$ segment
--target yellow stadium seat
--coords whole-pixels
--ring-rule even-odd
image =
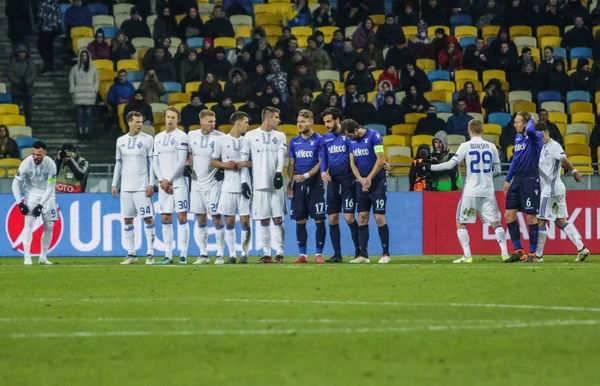
[[[591,176],[595,174],[595,172],[592,166],[580,166],[576,168],[582,175],[587,176]]]
[[[484,26],[482,29],[482,35],[483,39],[487,40],[489,37],[496,37],[499,31],[500,27],[498,26]]]
[[[275,36],[278,38],[281,36],[282,32],[282,28],[278,26],[268,25],[263,27],[267,36]]]
[[[107,101],[107,97],[109,90],[110,86],[115,82],[111,80],[112,81],[101,81],[99,87],[99,94],[102,100],[105,102]]]
[[[550,111],[548,114],[548,118],[551,122],[556,123],[558,122],[563,123],[566,125],[568,123],[567,119],[567,115],[565,113],[557,112]]]
[[[514,146],[508,146],[507,149],[507,157],[509,160],[513,157],[514,151]]]
[[[562,39],[560,37],[556,36],[544,36],[539,39],[539,43],[538,46],[542,48],[542,49],[547,46],[556,47],[560,47]]]
[[[473,26],[456,26],[454,30],[454,35],[457,40],[460,40],[460,38],[465,37],[477,37],[478,35],[477,28]]]
[[[487,134],[494,135],[498,135],[498,136],[502,134],[502,127],[498,124],[484,124],[484,133]]]
[[[573,134],[569,135],[564,136],[564,142],[565,146],[577,144],[582,145],[587,145],[587,136],[583,134]]]
[[[417,59],[416,62],[417,66],[421,69],[427,72],[429,70],[435,70],[436,68],[436,64],[434,60],[428,59]]]
[[[274,14],[278,11],[271,5],[273,4],[254,4],[253,7],[255,16],[257,14]]]
[[[437,90],[433,91],[425,92],[424,95],[425,99],[430,102],[440,102],[451,103],[451,93],[450,96],[450,101],[448,101],[447,93],[443,90]]]
[[[244,15],[232,15],[229,19],[231,23],[234,27],[243,25],[252,27],[253,23],[252,19],[250,16]]]
[[[538,39],[538,42],[542,37],[549,36],[560,36],[560,31],[558,27],[553,25],[546,25],[542,26],[538,26],[536,30],[536,34]],[[542,46],[540,46],[541,49],[545,48]]]
[[[570,162],[577,168],[580,166],[591,166],[592,160],[590,156],[586,155],[575,155],[571,157],[570,158]]]
[[[245,102],[240,102],[238,103],[233,103],[233,105],[236,110],[236,111],[240,109],[239,108],[246,104]]]
[[[583,112],[578,112],[576,113],[572,113],[571,116],[571,122],[574,123],[587,123],[593,126],[595,125],[595,117],[593,113]]]
[[[432,91],[436,91],[440,90],[445,91],[455,92],[455,85],[453,82],[449,81],[436,81],[432,83]]]
[[[381,25],[385,23],[385,15],[383,14],[373,14],[368,16],[373,20],[373,21],[375,25]]]
[[[402,29],[407,40],[416,35],[418,31],[418,30],[416,26],[403,26]]]
[[[225,125],[220,125],[217,130],[225,134],[229,134],[230,130],[231,132],[232,125],[230,124],[223,124]]]
[[[19,106],[15,104],[0,104],[0,115],[19,115]]]
[[[411,123],[414,124],[418,123],[418,121],[422,118],[426,117],[426,114],[422,113],[407,113],[409,114],[405,114],[405,122],[409,124]]]
[[[576,101],[571,103],[569,106],[569,112],[570,114],[581,113],[593,113],[593,106],[591,103],[582,101]]]
[[[199,91],[198,90],[202,82],[187,82],[185,85],[185,92],[188,93]]]
[[[427,30],[428,37],[431,39],[435,38],[435,30],[439,28],[442,28],[445,32],[446,35],[450,36],[451,34],[450,28],[447,26],[429,26]]]
[[[287,135],[291,135],[295,136],[298,135],[298,129],[296,125],[290,124],[284,124],[277,127],[277,130],[286,134]]]
[[[281,15],[273,14],[255,14],[255,25],[266,26],[280,26],[281,24]]]
[[[22,160],[10,158],[6,158],[4,159],[0,159],[0,176],[3,177],[7,177],[11,178],[14,177],[18,170],[18,168]]]
[[[378,81],[379,77],[383,72],[383,70],[374,70],[370,73],[372,73],[372,75],[376,82]]]
[[[404,137],[400,135],[385,135],[387,136],[383,136],[383,143],[384,147],[387,146],[405,146],[406,142]]]
[[[318,133],[322,135],[326,134],[328,131],[325,125],[320,124],[316,124],[314,125],[313,126],[313,130]]]
[[[216,38],[214,41],[214,47],[218,47],[220,46],[226,49],[229,48],[235,48],[236,46],[235,39],[233,38],[222,37],[220,38]]]
[[[412,150],[413,154],[417,154],[417,150],[420,145],[425,144],[429,145],[431,147],[433,136],[429,135],[414,135],[411,140],[412,146]]]
[[[95,60],[92,60],[92,63],[97,69],[99,71],[103,70],[114,71],[114,65],[113,61],[104,59],[99,59]]]
[[[576,70],[577,68],[578,60],[580,59],[572,59],[570,65],[571,67],[569,68]],[[594,62],[594,60],[589,58],[587,59],[588,61],[590,66],[593,66]]]
[[[578,144],[571,144],[573,145],[565,146],[565,150],[568,157],[580,155],[591,156],[591,150],[589,146],[588,145]]]
[[[495,78],[501,81],[504,80],[505,82],[506,78],[506,73],[502,70],[484,70],[482,76],[482,82],[484,85],[490,80]]]
[[[391,134],[394,135],[413,135],[415,130],[415,125],[413,124],[396,124],[391,127]]]
[[[537,107],[535,103],[526,101],[517,101],[519,102],[515,102],[512,108],[513,109],[512,111],[513,113],[521,111],[533,112],[537,113]]]
[[[128,59],[122,59],[124,60],[119,60],[117,63],[117,71],[123,70],[130,71],[138,71],[140,70],[140,66],[138,60]]]
[[[592,36],[595,37],[597,32],[600,30],[600,25],[596,25],[598,26],[594,26],[592,30]]]
[[[467,82],[471,82],[472,83],[475,90],[480,94],[483,90],[482,83],[476,80],[466,79],[462,79],[460,80],[455,81],[456,86],[456,90],[458,91],[462,90]]]
[[[516,37],[521,36],[532,36],[532,28],[528,26],[518,25],[520,26],[511,26],[509,29],[509,35],[512,40]]]
[[[250,26],[244,25],[240,25],[235,27],[235,38],[241,37],[246,38],[251,38],[252,27]]]
[[[324,27],[319,27],[318,30],[322,32],[325,38],[326,43],[327,42],[330,41],[326,38],[329,37],[333,37],[336,30],[339,29],[338,27],[334,26],[322,26]]]
[[[367,93],[367,101],[370,103],[372,103],[374,99],[378,92],[379,91],[374,91]]]
[[[199,124],[195,125],[191,125],[189,128],[189,131],[197,130],[201,128],[201,125]]]
[[[497,146],[499,146],[499,135],[493,134],[483,134],[482,137],[485,140],[496,145]]]
[[[93,29],[89,27],[75,27],[70,30],[70,32],[71,38],[80,37],[94,38],[94,36]]]
[[[172,93],[168,94],[168,103],[169,105],[173,105],[177,103],[188,103],[190,100],[190,95],[187,93],[177,92]]]
[[[25,120],[24,116],[18,115],[11,114],[7,115],[4,115],[0,116],[0,120],[1,124],[8,126],[6,127],[15,126],[25,126]]]
[[[312,28],[299,26],[300,27],[292,27],[291,30],[292,35],[297,36],[295,37],[303,36],[307,37],[312,35],[314,33],[313,32]]]
[[[402,155],[390,157],[389,162],[391,166],[389,171],[393,173],[404,174],[409,174],[410,170],[413,160],[411,157]]]
[[[455,72],[454,77],[455,81],[464,80],[472,80],[477,81],[478,79],[478,75],[477,71],[471,70],[465,69],[467,70],[459,70]]]

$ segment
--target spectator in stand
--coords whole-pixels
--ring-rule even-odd
[[[597,122],[592,131],[590,136],[589,145],[591,153],[592,162],[594,165],[598,163],[598,148],[600,145],[600,112],[596,121]],[[598,166],[594,166],[594,170],[598,170]]]
[[[491,57],[490,68],[495,69],[501,70],[505,72],[508,78],[510,74],[516,70],[518,65],[518,59],[516,51],[511,51],[508,42],[503,42],[500,46],[500,52]]]
[[[303,89],[299,94],[299,98],[293,102],[293,112],[296,117],[301,110],[306,110],[313,111],[313,92],[309,89]]]
[[[419,68],[414,60],[410,60],[410,61],[406,63],[404,69],[402,70],[400,79],[401,85],[401,89],[404,91],[408,91],[412,85],[417,87],[419,93],[423,93],[431,89],[431,84],[425,72]]]
[[[284,95],[288,90],[288,74],[282,71],[279,63],[277,59],[272,59],[269,64],[270,73],[266,78],[268,83],[272,83],[276,89],[274,91],[280,94],[280,95]]]
[[[69,77],[69,92],[72,96],[76,111],[76,121],[77,131],[80,139],[89,139],[90,133],[89,133],[92,117],[92,111],[95,104],[97,95],[99,88],[99,79],[96,67],[91,62],[90,56],[87,50],[81,50],[78,59],[78,63],[72,67]]]
[[[388,50],[387,54],[384,59],[384,67],[389,69],[389,66],[393,66],[397,69],[403,69],[408,61],[412,59],[409,53],[407,48],[406,41],[403,37],[398,37],[395,45]]]
[[[162,82],[173,82],[177,81],[176,72],[172,62],[170,58],[166,55],[163,47],[156,47],[154,51],[154,55],[147,61],[143,64],[144,70],[148,71],[150,69],[154,70],[158,78]]]
[[[384,94],[384,104],[379,107],[377,111],[377,123],[386,126],[388,135],[391,134],[391,127],[396,124],[404,123],[404,113],[401,106],[396,103],[395,93],[389,91]]]
[[[135,38],[152,38],[150,30],[148,26],[142,19],[139,11],[137,7],[132,7],[130,11],[130,19],[123,21],[121,28],[127,37],[131,40]]]
[[[589,92],[592,95],[594,95],[596,90],[596,81],[594,75],[591,71],[591,67],[588,59],[584,58],[579,58],[577,64],[577,71],[571,74],[571,90],[581,90]]]
[[[262,93],[258,99],[258,103],[261,109],[267,106],[271,105],[271,97],[276,93],[276,89],[274,84],[270,82],[267,82],[264,89],[263,88]]]
[[[364,60],[366,65],[369,70],[375,70],[382,69],[384,63],[382,50],[379,47],[374,37],[368,41],[366,47],[361,54],[361,58]]]
[[[257,63],[260,62],[266,66],[273,57],[273,50],[266,38],[260,38],[257,46],[255,50],[250,50],[250,47],[248,47],[250,54],[251,60]]]
[[[431,43],[436,54],[442,50],[446,49],[446,44],[448,39],[448,35],[446,35],[445,31],[443,28],[439,27],[435,29],[434,35],[435,35]]]
[[[183,87],[187,82],[201,82],[204,78],[204,67],[203,63],[199,59],[196,50],[188,50],[186,57],[186,59],[182,61],[180,65],[179,76],[179,80]]]
[[[468,132],[468,122],[474,118],[467,114],[466,107],[466,101],[462,99],[458,99],[453,110],[453,115],[448,118],[447,125],[447,134],[463,135],[466,141],[470,139]]]
[[[248,48],[246,48],[246,49],[242,51],[242,55],[238,59],[237,63],[232,67],[237,68],[235,67],[239,68],[248,73],[253,71],[255,67],[254,61],[252,60],[250,52]]]
[[[10,136],[7,126],[3,125],[0,125],[0,159],[11,158],[20,159],[20,155],[18,146],[14,140]]]
[[[162,83],[157,76],[155,69],[151,69],[146,72],[144,80],[142,80],[139,86],[139,89],[142,90],[145,96],[148,103],[161,103],[161,96],[166,93],[165,89]]]
[[[500,149],[500,155],[502,162],[507,163],[512,161],[512,157],[509,158],[507,152],[508,147],[513,146],[515,138],[517,133],[514,124],[515,113],[512,117],[511,121],[504,127],[502,128],[502,132],[499,139]],[[508,172],[508,167],[505,167],[504,170]]]
[[[57,0],[40,0],[38,15],[39,22],[38,51],[44,63],[41,73],[42,74],[53,71],[54,57],[53,43],[55,38],[60,34],[62,18]]]
[[[207,32],[207,36],[214,38],[226,37],[233,38],[235,35],[234,29],[231,23],[227,17],[221,5],[215,5],[210,15],[210,20],[207,21],[204,28]]]
[[[366,46],[370,38],[374,40],[376,36],[374,30],[375,25],[372,19],[369,17],[360,25],[358,27],[355,31],[352,36],[352,44],[355,49],[364,49]]]
[[[16,54],[17,48],[21,45],[25,46],[28,50],[30,47],[30,37],[32,32],[31,17],[29,9],[29,2],[22,0],[6,0],[5,15],[7,17],[8,27],[8,36],[11,41],[12,47],[12,55]],[[80,2],[81,4],[81,0],[76,0]]]
[[[120,60],[131,59],[136,50],[124,32],[120,30],[116,38],[111,40],[111,53],[110,58],[115,64]]]
[[[443,25],[448,25],[448,18],[444,9],[439,5],[437,0],[428,0],[428,2],[423,4],[421,12],[423,21],[432,26]]]
[[[191,126],[195,125],[199,125],[199,115],[201,111],[208,108],[202,103],[200,93],[198,92],[191,92],[190,103],[182,108],[181,113],[181,121],[180,123],[186,133],[188,132]]]
[[[537,67],[537,66],[534,60],[533,59],[531,48],[527,47],[523,47],[522,52],[518,59],[517,64],[517,68],[522,69],[525,64],[530,64],[535,71]]]
[[[124,108],[123,115],[123,119],[125,124],[127,125],[126,118],[129,113],[133,111],[139,112],[143,117],[143,124],[150,126],[153,124],[153,112],[151,106],[147,102],[143,91],[139,89],[135,91],[134,96],[127,104]]]
[[[437,109],[434,105],[430,105],[427,110],[427,116],[418,120],[414,135],[429,135],[434,136],[437,132],[442,131],[446,132],[446,122],[442,119],[437,116]]]
[[[262,109],[258,103],[258,97],[254,94],[249,97],[247,103],[243,105],[237,110],[245,113],[249,115],[250,119],[249,118],[250,124],[260,124],[261,120]]]
[[[531,25],[532,21],[528,15],[533,14],[533,13],[529,6],[522,4],[520,0],[512,0],[510,6],[505,11],[504,18],[506,26],[527,25]]]
[[[438,62],[441,69],[454,73],[455,71],[463,69],[462,62],[463,58],[462,49],[454,36],[450,36],[447,40],[445,49],[437,54]]]
[[[562,31],[564,30],[565,22],[565,12],[558,3],[558,0],[547,0],[545,6],[540,12],[538,16],[537,25],[541,26],[546,25],[553,25],[558,26],[559,30]]]
[[[358,93],[355,84],[351,81],[347,81],[345,87],[345,93],[341,96],[340,101],[340,105],[343,110],[347,110],[350,106],[357,102]]]
[[[547,109],[539,109],[539,122],[545,123],[549,131],[550,138],[556,141],[562,146],[564,146],[563,139],[562,135],[557,125],[548,120],[549,116]]]
[[[322,31],[316,30],[313,35],[315,38],[317,42],[317,47],[323,49],[324,51],[326,46],[325,42],[325,38],[324,35]]]
[[[340,7],[338,14],[337,24],[343,32],[348,26],[356,26],[360,23],[364,22],[367,17],[367,12],[364,12],[360,7],[358,1],[352,1],[347,4],[347,8],[344,9]]]
[[[242,52],[249,46],[246,42],[246,38],[242,37],[237,37],[236,40],[236,45],[235,49],[231,49],[227,54],[227,59],[232,65],[232,66],[236,64],[239,58],[241,58]]]
[[[215,48],[213,44],[213,39],[208,37],[204,38],[200,52],[200,59],[203,63],[205,68],[208,68],[214,62],[216,54]],[[182,53],[182,59],[185,55],[186,51]]]
[[[459,93],[458,99],[464,100],[466,104],[466,112],[468,113],[472,112],[477,113],[481,113],[481,106],[479,94],[476,92],[473,82],[467,81],[464,85],[462,90]]]
[[[242,15],[253,16],[254,13],[253,8],[253,2],[250,0],[223,0],[222,6],[228,16],[237,15]]]
[[[252,92],[251,86],[248,81],[246,72],[238,68],[235,68],[230,71],[229,78],[225,85],[224,94],[230,97],[233,103],[245,102],[249,96]]]
[[[568,49],[576,47],[593,47],[594,40],[592,37],[591,31],[585,26],[583,18],[580,16],[576,16],[574,26],[570,30],[565,33],[561,42],[561,47]]]
[[[600,2],[596,2],[596,5],[590,15],[591,17],[591,25],[596,26],[596,25],[600,25]],[[595,39],[597,40],[596,36]],[[552,0],[555,1],[557,0]]]
[[[418,24],[417,29],[417,33],[412,37],[410,39],[408,43],[408,49],[411,56],[417,58],[421,58],[436,59],[436,54],[433,50],[434,46],[428,36],[428,27],[426,23],[421,20]]]
[[[401,106],[403,110],[404,114],[413,113],[426,113],[427,110],[430,104],[427,100],[415,85],[412,85],[401,102]]]
[[[200,86],[198,91],[200,94],[200,99],[206,103],[212,103],[217,102],[221,99],[222,87],[219,83],[214,74],[210,72],[207,72],[205,77]]]
[[[207,71],[212,72],[216,77],[218,81],[227,81],[229,73],[231,71],[232,67],[231,63],[228,62],[225,56],[225,50],[223,47],[219,46],[215,48],[215,55],[214,60],[211,61],[207,67]]]
[[[144,63],[149,63],[155,55],[155,51],[157,47],[163,47],[165,56],[172,60],[172,56],[169,50],[171,43],[171,38],[167,37],[159,40],[154,44],[154,47],[148,49],[144,55],[142,62],[142,66],[144,66]],[[175,68],[178,70],[178,67]]]
[[[292,112],[290,104],[282,101],[282,97],[279,94],[275,93],[271,97],[271,101],[269,105],[276,108],[280,110],[280,119],[282,124],[296,124],[296,118]]]
[[[378,111],[380,107],[384,105],[386,101],[385,99],[388,92],[394,92],[392,91],[393,89],[391,83],[388,81],[384,81],[378,84],[378,91],[372,101],[372,103]]]
[[[315,116],[319,115],[321,111],[325,110],[327,104],[329,100],[329,96],[332,94],[336,94],[335,87],[334,83],[330,80],[327,80],[322,87],[322,92],[318,96],[313,99],[313,104],[315,111]]]
[[[153,14],[152,3],[154,3],[154,0],[128,0],[128,2],[133,3],[137,9],[142,19],[142,21],[146,22],[147,17]],[[113,2],[113,0],[103,0],[109,3]],[[98,0],[91,0],[94,2],[98,2]],[[117,0],[117,2],[124,2],[121,0]]]
[[[386,14],[385,19],[385,23],[379,26],[376,35],[376,41],[384,47],[390,47],[394,45],[398,37],[404,37],[404,33],[401,27],[395,21],[395,16],[392,14]]]
[[[351,39],[345,37],[343,45],[343,49],[336,52],[335,55],[335,68],[342,74],[354,68],[357,60],[359,59],[360,55],[353,47]]]
[[[177,22],[175,17],[172,13],[170,7],[165,7],[158,15],[154,22],[153,29],[153,37],[157,43],[163,38],[177,36]]]
[[[160,13],[159,11],[167,7],[170,8],[173,15],[178,15],[183,14],[192,6],[196,6],[196,0],[156,0],[156,10]]]
[[[565,0],[566,5],[565,14],[566,25],[570,25],[574,24],[576,18],[581,17],[586,25],[590,26],[591,24],[589,11],[580,1],[576,0]]]
[[[216,126],[218,129],[221,125],[225,125],[230,123],[229,117],[235,112],[235,108],[232,105],[232,100],[230,96],[223,92],[221,102],[215,105],[210,109],[215,113],[216,119]]]
[[[531,91],[534,103],[536,100],[537,94],[540,90],[540,80],[538,75],[535,71],[531,63],[525,62],[521,70],[521,72],[513,74],[511,78],[511,91]]]
[[[550,74],[555,71],[555,64],[554,51],[552,47],[548,46],[543,48],[543,58],[542,58],[538,68],[538,73],[544,85],[547,85],[549,80]]]
[[[330,5],[329,0],[319,0],[319,7],[315,9],[312,15],[313,27],[316,28],[326,26],[335,26],[337,18],[337,11],[335,8],[331,8]]]
[[[76,153],[75,147],[72,144],[66,143],[62,147],[54,161],[56,165],[57,174],[56,179],[56,192],[61,193],[84,193],[86,189],[89,172],[89,164],[87,160]]]
[[[403,26],[417,26],[419,22],[419,11],[414,9],[414,5],[409,1],[405,1],[404,9],[402,13],[398,17],[399,24]]]
[[[304,53],[310,61],[315,72],[326,70],[331,70],[332,66],[331,58],[329,56],[323,49],[317,47],[317,42],[315,36],[308,37],[308,47]]]
[[[203,22],[198,12],[197,6],[191,6],[188,10],[186,15],[180,22],[177,28],[177,34],[180,39],[184,41],[190,38],[197,37],[205,37]]]
[[[104,36],[104,32],[100,27],[96,32],[94,41],[90,42],[87,47],[87,49],[90,54],[92,60],[100,60],[98,59],[106,60],[110,60],[111,51],[110,47],[105,40]]]
[[[474,44],[468,45],[464,54],[462,63],[464,68],[476,71],[480,73],[484,71],[489,68],[488,49],[483,38],[477,38],[476,43]]]
[[[312,24],[312,16],[311,11],[307,3],[307,0],[296,0],[290,9],[287,14],[287,26],[289,27],[308,26]]]
[[[120,70],[112,85],[110,86],[107,97],[107,101],[111,108],[112,113],[111,116],[111,122],[108,124],[116,123],[118,118],[117,113],[119,103],[120,104],[126,104],[129,100],[133,98],[135,92],[135,88],[128,80],[127,72],[124,70]]]
[[[88,8],[84,6],[82,0],[73,0],[72,6],[68,8],[64,16],[64,20],[66,40],[67,47],[71,50],[72,49],[71,38],[71,29],[77,27],[93,27],[92,15]],[[21,2],[21,0],[13,0],[16,1]],[[23,3],[27,3],[24,0]]]
[[[378,84],[384,81],[388,81],[391,83],[393,91],[394,90],[398,90],[400,87],[400,81],[398,77],[398,72],[395,67],[396,66],[390,65],[382,72],[377,80]]]
[[[338,108],[336,109],[342,110],[341,101],[341,97],[336,93],[331,93],[329,97],[328,103],[326,106],[326,108],[333,107]]]
[[[334,33],[334,35],[332,39],[329,43],[325,45],[325,51],[334,59],[335,59],[334,54],[338,51],[343,49],[344,43],[344,36],[342,31],[338,29]]]
[[[474,20],[476,20],[476,27],[481,30],[484,26],[497,25],[503,25],[504,16],[502,8],[497,5],[495,0],[488,0],[486,4],[480,2],[481,8],[477,11],[475,15]]]
[[[347,81],[353,82],[356,86],[357,91],[360,93],[364,93],[366,94],[374,90],[376,86],[376,83],[371,71],[366,68],[364,60],[360,57],[356,62],[355,68],[348,73]]]
[[[321,86],[320,82],[315,73],[311,71],[309,73],[308,67],[306,62],[302,62],[298,67],[297,73],[294,79],[299,85],[299,89],[309,89],[315,91],[321,91]]]
[[[501,84],[499,80],[494,78],[488,81],[484,88],[485,94],[484,98],[482,102],[482,107],[486,110],[488,115],[495,112],[506,112],[506,97]]]
[[[571,80],[565,69],[565,64],[562,59],[558,59],[553,62],[554,67],[554,71],[550,72],[548,77],[545,83],[541,83],[546,90],[556,91],[560,92],[563,97],[563,99],[570,90],[571,84]],[[543,78],[540,77],[540,82],[544,82]]]
[[[23,44],[17,47],[13,59],[9,62],[8,75],[11,85],[12,100],[15,105],[22,106],[27,125],[31,125],[32,105],[32,98],[34,94],[33,84],[36,74],[35,64],[30,57],[29,51]]]
[[[368,102],[367,98],[367,94],[363,92],[358,92],[357,101],[356,103],[351,104],[351,107],[347,107],[344,111],[344,115],[348,118],[354,120],[361,125],[365,125],[375,123],[377,122],[377,112],[375,108],[372,104]]]
[[[502,48],[502,44],[505,43],[508,45],[508,50],[516,57],[518,53],[517,48],[514,42],[510,40],[508,27],[502,26],[500,28],[496,39],[491,43],[489,48],[490,52],[490,60],[493,56],[501,54]]]
[[[280,47],[284,50],[286,50],[289,45],[289,41],[293,38],[292,37],[296,40],[296,36],[295,38],[291,33],[291,27],[285,25],[282,29],[282,34],[278,39],[277,43],[276,44],[276,48]],[[256,27],[257,32],[261,29],[265,35],[261,37],[266,37],[266,33],[264,31],[261,27],[257,28]],[[293,52],[297,46],[296,44],[296,47],[291,48],[290,52]],[[254,45],[258,40],[253,40],[252,44]]]
[[[266,78],[267,76],[265,65],[261,62],[257,62],[255,66],[254,72],[250,73],[249,78],[250,87],[253,92],[257,92],[254,90],[262,90],[265,86],[267,82]]]

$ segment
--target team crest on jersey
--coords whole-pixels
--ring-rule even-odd
[[[171,139],[170,143],[171,145],[175,144],[175,139]]]
[[[278,142],[277,138],[273,138],[272,141],[274,144],[277,144]]]
[[[139,142],[137,146],[137,147],[141,149],[143,145],[142,142]]]
[[[549,151],[546,149],[544,153],[544,157],[548,157],[549,155]]]
[[[214,141],[213,141],[211,142],[210,143],[210,147],[214,149]]]
[[[310,141],[310,145],[313,146],[314,146],[315,141]]]

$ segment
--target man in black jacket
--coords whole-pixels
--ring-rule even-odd
[[[205,23],[204,28],[208,37],[216,38],[223,37],[228,37],[233,38],[235,35],[234,29],[230,21],[226,17],[226,15],[221,5],[215,5],[208,21]]]
[[[440,131],[446,131],[446,122],[442,119],[437,116],[437,108],[431,104],[428,109],[426,117],[420,119],[417,124],[414,134],[417,135],[429,135],[433,136]]]
[[[67,143],[62,146],[61,150],[57,155],[55,162],[57,171],[56,186],[56,193],[84,193],[86,188],[88,175],[89,175],[89,163],[82,157],[76,153],[75,148],[72,144]]]
[[[395,21],[395,16],[392,14],[387,14],[385,17],[385,24],[379,26],[376,34],[376,38],[380,45],[385,47],[394,45],[397,39],[406,41],[404,33],[402,29]]]
[[[191,92],[190,104],[189,104],[182,108],[181,113],[181,123],[186,133],[189,131],[190,126],[199,125],[199,115],[201,111],[208,108],[201,102],[200,93],[196,92]]]
[[[553,123],[548,120],[548,111],[545,109],[540,109],[539,112],[539,122],[545,123],[548,129],[550,137],[557,142],[564,148],[563,138],[557,125]]]

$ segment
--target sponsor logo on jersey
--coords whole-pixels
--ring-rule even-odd
[[[314,153],[313,152],[312,150],[297,150],[295,153],[295,157],[298,158],[312,158]]]
[[[328,153],[330,154],[334,154],[343,153],[347,152],[347,149],[345,145],[334,145],[329,147],[328,148]]]
[[[516,144],[514,148],[514,152],[521,151],[526,149],[528,144],[526,143],[518,143],[520,144]]]
[[[358,148],[353,150],[353,153],[355,157],[362,156],[368,156],[369,154],[369,149],[364,149]]]
[[[18,205],[15,203],[9,210],[6,219],[6,224],[5,226],[7,237],[10,241],[13,249],[23,253],[23,242],[22,244],[24,225],[24,217],[20,212]],[[33,235],[30,252],[34,256],[39,256],[41,249],[41,239],[44,228],[44,224],[41,216],[34,220],[33,229]],[[53,233],[48,252],[52,251],[57,246],[61,239],[63,231],[63,217],[61,212],[57,206],[56,210],[58,215],[58,219],[54,223]]]

